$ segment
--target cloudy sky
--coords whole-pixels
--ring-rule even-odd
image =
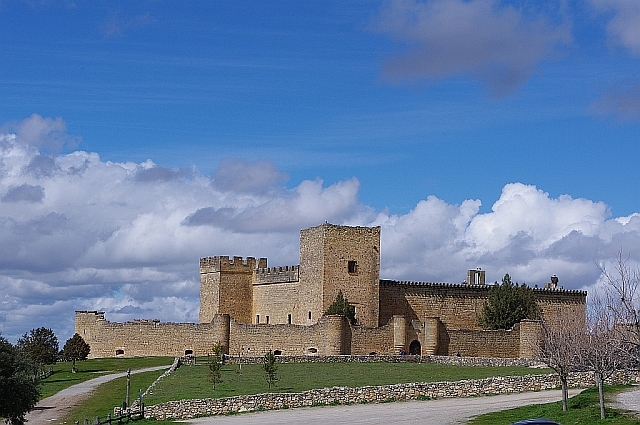
[[[102,310],[114,322],[146,317],[170,321],[197,321],[200,256],[222,255],[268,257],[270,266],[298,264],[298,230],[323,223],[382,226],[382,278],[461,283],[468,268],[483,267],[492,282],[509,272],[516,281],[544,285],[555,272],[566,289],[592,289],[600,280],[599,264],[608,264],[621,250],[634,261],[640,257],[640,146],[640,2],[636,0],[536,1],[455,0],[210,2],[47,0],[0,0],[0,293],[0,333],[12,341],[36,326],[52,327],[62,342],[72,335],[74,310]]]

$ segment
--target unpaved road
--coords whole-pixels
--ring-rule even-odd
[[[396,423],[407,424],[425,424],[444,425],[463,424],[471,418],[484,413],[503,410],[530,404],[540,404],[561,400],[561,390],[545,391],[466,398],[451,398],[423,401],[398,402],[392,403],[304,408],[251,413],[232,416],[221,416],[200,418],[187,421],[195,425],[256,425],[269,424],[292,425],[303,424],[307,425],[346,424],[387,425]],[[578,394],[581,390],[570,390],[570,396]]]
[[[63,416],[91,393],[91,391],[101,384],[120,377],[126,376],[126,372],[105,375],[74,385],[38,402],[35,408],[25,416],[29,425],[50,425],[54,423],[59,423],[59,419]],[[168,369],[170,365],[134,370],[131,371],[132,374],[157,370]]]
[[[317,407],[250,413],[233,416],[220,416],[200,418],[188,421],[195,425],[254,425],[271,424],[294,425],[302,423],[311,425],[315,424],[386,425],[394,423],[413,424],[432,424],[445,425],[462,424],[471,418],[484,413],[503,410],[530,404],[541,404],[560,400],[561,394],[559,390],[544,391],[469,398],[452,398],[433,400],[360,405]],[[126,375],[126,372],[101,376],[70,387],[51,397],[41,400],[33,411],[26,416],[29,425],[50,425],[59,423],[59,419],[100,384]],[[640,412],[640,386],[619,394],[616,398],[617,407]],[[132,371],[136,373],[165,369],[170,366],[162,366]],[[578,394],[581,390],[570,390],[570,396]]]

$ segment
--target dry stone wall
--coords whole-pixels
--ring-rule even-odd
[[[556,374],[551,375],[531,375],[515,377],[496,377],[484,379],[453,382],[425,383],[413,383],[355,388],[339,387],[312,390],[299,393],[272,393],[214,399],[203,399],[174,401],[146,407],[145,418],[163,419],[188,419],[200,416],[207,416],[265,410],[282,409],[322,405],[368,403],[376,403],[392,401],[424,400],[442,398],[482,396],[531,391],[536,391],[559,388],[560,383]],[[589,373],[571,374],[569,378],[569,387],[586,387],[594,385],[593,375]],[[623,383],[640,382],[640,377],[637,372],[616,375],[610,382]]]

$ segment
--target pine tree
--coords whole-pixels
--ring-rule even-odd
[[[520,285],[512,282],[508,273],[503,278],[501,284],[496,283],[489,291],[488,298],[483,307],[482,315],[479,319],[479,325],[486,329],[510,329],[517,323],[525,319],[540,319],[540,309],[536,302],[533,290],[524,284]]]
[[[355,325],[357,322],[355,315],[355,306],[351,305],[340,290],[336,296],[336,300],[332,303],[324,314],[325,315],[341,315],[347,318],[350,322],[350,323]]]

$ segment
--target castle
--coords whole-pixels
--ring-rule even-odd
[[[246,356],[261,355],[270,350],[283,355],[356,355],[409,353],[427,355],[453,355],[508,358],[533,357],[541,336],[541,322],[525,320],[509,330],[482,330],[477,323],[489,291],[483,270],[468,270],[467,281],[460,284],[409,282],[380,279],[380,227],[352,227],[326,224],[300,231],[300,265],[267,268],[267,258],[207,257],[200,260],[200,302],[199,323],[163,323],[158,320],[137,320],[120,324],[105,320],[104,312],[76,310],[75,329],[91,347],[90,358],[121,356],[157,356],[206,355],[217,341],[222,343],[229,355]],[[553,275],[551,284],[533,290],[544,319],[549,323],[567,312],[581,318],[585,317],[586,292],[562,289]],[[357,325],[353,325],[343,316],[322,316],[340,291],[355,306]]]

